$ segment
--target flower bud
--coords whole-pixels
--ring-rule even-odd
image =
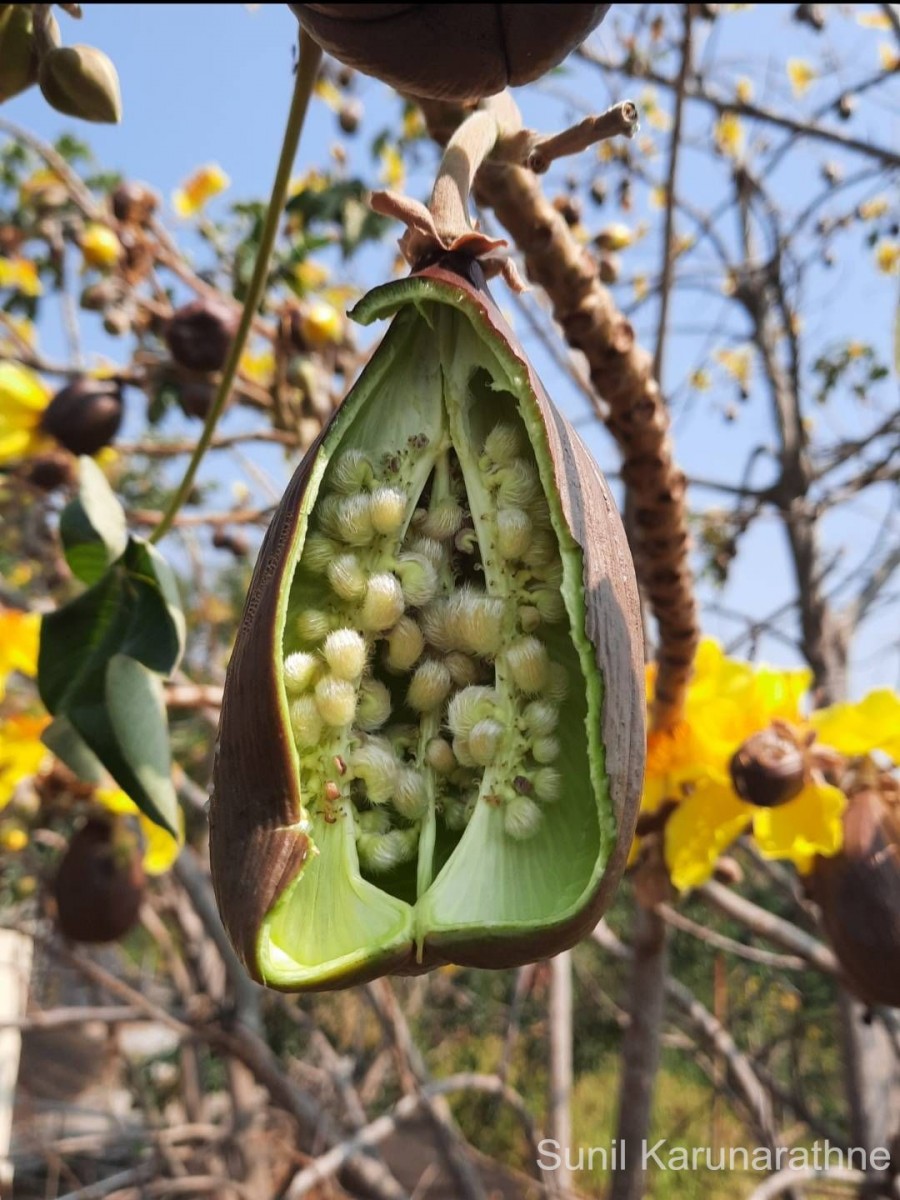
[[[112,441],[118,431],[123,415],[123,405],[120,384],[110,380],[96,380],[83,377],[74,380],[58,392],[43,413],[40,424],[43,431],[51,435],[66,449],[76,455],[94,455]]]
[[[109,270],[117,264],[123,253],[122,245],[114,232],[105,225],[95,222],[87,225],[80,237],[80,245],[85,265],[105,271]]]
[[[224,366],[237,326],[238,318],[233,305],[214,298],[202,297],[184,305],[174,312],[167,325],[165,336],[167,345],[174,361],[189,370],[205,372],[218,371]]]
[[[51,49],[41,60],[39,70],[39,84],[44,97],[53,108],[67,115],[98,123],[119,123],[121,119],[121,100],[118,76],[112,61],[102,52],[93,47],[81,45]]]

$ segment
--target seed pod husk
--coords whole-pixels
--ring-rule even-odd
[[[207,372],[220,370],[224,365],[237,325],[237,315],[233,306],[212,298],[200,298],[177,309],[168,322],[165,335],[167,345],[174,361],[191,370]]]
[[[741,745],[732,757],[729,768],[735,792],[746,802],[762,808],[778,807],[790,801],[802,791],[806,781],[806,765],[803,750],[791,735],[789,730],[774,726],[754,734]]]
[[[67,115],[98,123],[120,123],[122,113],[120,87],[115,67],[107,55],[93,46],[77,45],[53,49],[41,59],[39,70],[39,84],[44,97],[53,108]]]
[[[810,892],[822,910],[823,925],[851,989],[866,1003],[900,1006],[900,804],[894,796],[893,803],[873,788],[860,791],[851,797],[844,815],[844,846],[838,854],[828,858],[818,857],[808,882]]]
[[[498,93],[505,87],[529,83],[560,63],[603,19],[611,5],[575,4],[434,4],[290,4],[291,9],[314,40],[340,61],[411,95],[463,103]]]
[[[76,941],[88,943],[106,943],[122,937],[136,923],[144,894],[145,878],[137,845],[116,838],[116,822],[103,818],[90,818],[73,836],[58,868],[53,887],[59,927],[65,936]]]
[[[211,863],[220,912],[239,955],[254,978],[287,991],[349,986],[386,973],[416,973],[447,963],[499,968],[534,960],[570,947],[594,925],[614,893],[632,838],[644,768],[644,703],[636,584],[624,534],[603,477],[577,435],[554,408],[486,291],[479,266],[452,255],[436,266],[370,293],[352,314],[363,323],[394,317],[380,348],[295,474],[269,528],[254,575],[225,684],[211,807]],[[409,603],[400,621],[423,631],[424,647],[407,669],[385,666],[393,630],[368,619],[369,598],[345,600],[331,590],[327,573],[304,563],[305,539],[338,529],[342,506],[386,485],[408,496],[406,523],[392,534],[362,533],[352,551],[379,589],[399,554],[419,543],[426,515],[456,501],[474,525],[478,546],[464,555],[451,540],[436,544],[440,594],[419,608]],[[369,648],[366,667],[388,690],[394,711],[374,735],[357,725],[349,708],[344,727],[326,726],[319,745],[299,747],[291,729],[283,660],[297,652],[318,653],[331,629],[345,627],[362,632]],[[558,540],[557,562],[533,568],[504,559],[494,548],[498,497],[511,481]],[[559,576],[565,616],[522,638],[517,593],[543,571]],[[514,681],[507,649],[515,643],[523,682],[559,708],[558,745],[537,745],[520,714],[543,697],[523,691]],[[392,785],[409,767],[424,778],[424,815],[405,816],[392,805]],[[546,807],[536,788],[527,821],[519,819],[528,778],[546,771],[550,759],[563,778]],[[497,426],[511,427],[524,447],[511,464],[491,458],[489,435]],[[473,655],[484,684],[454,684],[443,658],[463,651]],[[480,722],[495,722],[503,733],[479,748],[484,764],[470,756],[466,733]],[[387,826],[370,829],[372,812],[385,814]],[[306,694],[317,705],[326,675]]]
[[[41,427],[74,455],[93,455],[112,442],[121,424],[124,409],[120,386],[110,380],[94,380],[82,377],[74,380],[55,395],[42,416]]]

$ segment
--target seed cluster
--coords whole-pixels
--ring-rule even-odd
[[[438,821],[451,831],[462,831],[480,802],[501,808],[505,833],[516,840],[532,837],[542,824],[544,808],[560,798],[558,721],[567,685],[566,669],[551,660],[543,635],[547,626],[565,620],[560,553],[540,479],[522,430],[503,422],[489,431],[479,456],[464,472],[450,443],[429,447],[423,434],[377,461],[357,449],[343,451],[330,465],[324,477],[294,583],[294,605],[285,641],[293,648],[284,661],[284,678],[306,805],[329,821],[352,812],[362,869],[376,875],[416,857],[424,823]],[[420,496],[412,483],[415,465],[427,451],[435,465]]]

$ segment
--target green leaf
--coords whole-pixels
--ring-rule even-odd
[[[79,492],[77,498],[65,507],[60,520],[60,532],[67,561],[74,574],[85,583],[94,584],[101,578],[109,566],[125,553],[128,543],[128,536],[124,512],[101,470],[92,459],[84,456],[79,459]]]
[[[51,752],[83,781],[96,786],[104,782],[105,772],[102,764],[66,717],[62,716],[56,718],[42,733],[41,740]]]
[[[171,759],[162,679],[135,659],[122,654],[113,656],[108,665],[106,675],[106,701],[113,733],[123,756],[140,784],[140,794],[130,789],[129,794],[147,815],[157,823],[165,826],[174,836],[178,836],[177,820],[178,802],[171,778]]]

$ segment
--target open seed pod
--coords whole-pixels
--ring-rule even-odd
[[[844,846],[840,853],[830,858],[817,858],[809,883],[809,890],[820,907],[825,930],[852,990],[866,1003],[900,1006],[900,798],[883,795],[873,788],[860,791],[851,797],[844,815]]]
[[[373,76],[410,95],[457,102],[473,102],[502,91],[505,86],[529,83],[559,64],[603,19],[611,5],[579,4],[430,4],[293,4],[289,5],[311,37],[340,61]]]
[[[256,568],[225,684],[210,817],[213,879],[224,923],[250,974],[274,987],[294,990],[347,986],[389,972],[418,972],[447,962],[502,969],[570,947],[594,925],[615,891],[632,838],[642,778],[644,697],[636,584],[622,528],[601,473],[576,434],[556,411],[485,290],[479,266],[450,255],[441,264],[371,292],[352,314],[363,323],[395,317],[376,354],[293,478],[269,529]]]

